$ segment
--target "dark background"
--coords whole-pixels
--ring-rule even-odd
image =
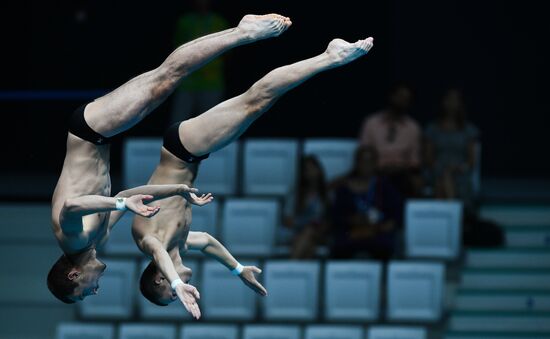
[[[547,154],[549,128],[546,122],[549,112],[546,48],[550,31],[544,2],[534,1],[347,1],[313,2],[284,0],[256,1],[214,1],[214,9],[223,14],[231,25],[236,25],[243,14],[276,12],[291,17],[293,25],[283,36],[235,49],[228,54],[226,67],[227,97],[239,94],[270,69],[321,53],[332,38],[339,37],[353,41],[373,35],[376,45],[367,57],[346,67],[323,74],[290,92],[250,128],[244,137],[294,137],[301,138],[319,136],[355,137],[365,116],[382,107],[387,87],[398,80],[413,84],[416,96],[412,115],[424,124],[433,117],[442,92],[449,86],[458,86],[464,90],[471,119],[481,129],[483,150],[482,172],[485,177],[509,177],[550,178],[550,161]],[[11,3],[2,12],[2,78],[0,91],[24,90],[111,90],[133,76],[158,66],[172,50],[172,34],[177,16],[190,8],[190,1],[98,1],[44,1]],[[14,100],[5,98],[0,101],[3,155],[0,170],[3,175],[58,175],[64,157],[67,117],[84,100]],[[126,135],[160,136],[167,125],[168,102]],[[120,143],[115,143],[112,156],[114,173],[120,170]],[[77,19],[80,12],[86,12],[85,20]]]

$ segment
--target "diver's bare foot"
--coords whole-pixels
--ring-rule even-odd
[[[343,65],[352,61],[368,53],[368,52],[373,46],[373,38],[369,36],[369,38],[352,43],[347,42],[341,39],[335,39],[330,42],[327,48],[326,52],[329,56],[332,66],[338,66]]]
[[[240,22],[237,28],[249,39],[255,40],[259,40],[278,36],[284,32],[292,23],[289,18],[276,14],[270,14],[266,15],[245,15]]]

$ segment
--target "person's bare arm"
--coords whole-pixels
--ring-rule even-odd
[[[117,198],[113,197],[108,197],[97,195],[88,195],[67,199],[64,203],[63,207],[60,213],[60,224],[65,234],[73,234],[82,232],[82,217],[86,215],[103,212],[108,212],[117,210]],[[129,197],[124,200],[125,207],[134,213],[146,217],[151,217],[157,213],[160,207],[155,206],[145,206],[144,201],[152,200],[153,196],[138,194]]]
[[[192,314],[196,319],[200,319],[201,313],[197,301],[200,297],[198,290],[193,286],[182,282],[175,268],[171,258],[161,242],[156,238],[152,236],[145,236],[141,242],[140,246],[143,250],[143,251],[151,256],[156,266],[164,277],[169,281],[171,285],[175,290],[180,300],[188,312]]]
[[[190,203],[195,205],[202,206],[209,203],[213,200],[213,196],[210,193],[197,196],[198,189],[194,188],[191,188],[184,184],[174,184],[170,185],[146,185],[140,186],[119,192],[115,197],[127,197],[138,194],[145,194],[153,197],[146,203],[178,195],[181,196]],[[109,228],[110,230],[120,219],[124,214],[125,211],[115,211],[110,213]]]
[[[227,249],[216,239],[207,233],[205,232],[189,232],[186,243],[186,248],[194,250],[199,250],[218,261],[230,270],[233,270],[240,264]],[[267,291],[257,280],[254,273],[259,274],[263,271],[255,266],[242,266],[242,272],[238,275],[246,285],[257,293],[263,296],[267,295]]]
[[[191,188],[184,184],[170,184],[168,185],[145,185],[136,187],[126,190],[120,192],[114,197],[129,197],[137,194],[141,194],[153,196],[153,197],[150,201],[160,200],[169,197],[178,195],[182,196],[186,193],[197,193],[199,189]]]

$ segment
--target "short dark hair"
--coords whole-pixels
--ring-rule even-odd
[[[156,287],[154,283],[154,277],[157,272],[157,267],[152,260],[142,273],[140,280],[140,290],[143,296],[152,303],[159,306],[167,306],[167,304],[160,303],[158,300],[158,295],[156,292]]]
[[[78,283],[68,278],[68,275],[75,266],[64,253],[54,264],[50,270],[47,277],[47,286],[51,293],[58,299],[67,304],[75,303],[76,302],[68,297],[68,296],[73,294],[74,290],[78,285]]]

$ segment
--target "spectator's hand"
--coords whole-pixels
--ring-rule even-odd
[[[138,215],[149,218],[155,215],[160,210],[160,206],[149,206],[145,205],[147,200],[152,200],[153,196],[149,195],[137,194],[126,198],[125,204],[127,209]]]
[[[192,314],[195,319],[200,319],[201,315],[200,309],[197,303],[197,300],[200,299],[200,295],[198,291],[194,286],[187,284],[180,284],[176,286],[176,293],[178,297],[188,312]]]
[[[244,283],[250,288],[262,296],[267,296],[267,290],[257,281],[254,273],[261,274],[262,270],[255,266],[244,266],[242,271],[239,276]]]

